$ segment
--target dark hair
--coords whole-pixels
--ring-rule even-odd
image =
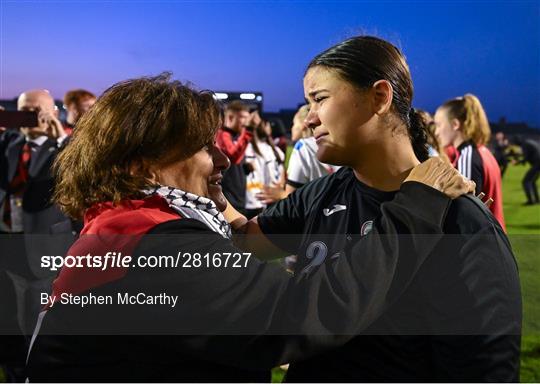
[[[315,57],[309,64],[307,69],[319,66],[335,71],[340,77],[354,86],[358,89],[363,90],[369,89],[374,83],[380,80],[386,80],[392,85],[393,91],[392,107],[395,114],[407,126],[409,136],[415,153],[420,162],[428,159],[427,137],[425,127],[420,116],[411,107],[413,95],[413,86],[409,69],[404,57],[398,48],[386,41],[372,36],[358,36],[346,40],[326,50]]]
[[[431,114],[426,111],[421,109],[415,108],[415,110],[418,115],[422,120],[422,122],[426,130],[428,144],[438,153],[439,157],[446,161],[450,162],[445,150],[440,143],[437,137],[436,132],[436,126],[433,118]]]
[[[166,164],[188,158],[214,139],[217,130],[221,123],[219,105],[210,92],[199,92],[177,81],[171,81],[171,73],[164,73],[158,76],[133,79],[115,84],[99,98],[93,108],[80,119],[70,142],[57,158],[54,165],[57,181],[54,198],[64,211],[73,217],[81,217],[86,209],[97,203],[110,201],[116,203],[123,199],[142,196],[141,190],[150,186],[148,166],[152,164]]]
[[[253,135],[251,142],[255,153],[259,155],[259,156],[263,156],[258,144],[258,141],[264,142],[270,145],[275,157],[279,164],[283,164],[285,160],[276,149],[276,146],[271,136],[267,134],[264,127],[267,121],[261,119],[261,123],[256,127],[255,131],[255,135]]]

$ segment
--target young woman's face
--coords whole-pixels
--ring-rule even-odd
[[[453,144],[458,134],[457,130],[449,119],[446,110],[443,108],[439,108],[434,115],[434,119],[436,127],[435,133],[439,142],[442,147],[445,147]]]
[[[373,116],[372,109],[367,94],[361,92],[342,79],[334,72],[323,67],[314,67],[309,69],[304,78],[304,89],[305,97],[309,104],[310,110],[305,120],[307,125],[311,128],[318,145],[317,157],[321,162],[333,164],[354,166],[358,159],[358,154],[365,150],[377,137],[377,128],[371,120]]]

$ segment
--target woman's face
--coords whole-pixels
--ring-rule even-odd
[[[227,169],[230,165],[230,161],[216,145],[213,143],[205,146],[188,159],[178,161],[164,167],[160,167],[154,170],[156,182],[162,185],[178,188],[194,194],[212,199],[220,210],[226,209],[226,200],[222,192],[221,184],[222,176],[221,172]]]
[[[453,144],[458,134],[458,131],[455,125],[449,120],[447,112],[444,108],[439,108],[434,115],[434,119],[436,128],[435,133],[442,147],[445,147]]]
[[[304,91],[306,99],[309,103],[310,109],[305,121],[308,127],[313,129],[313,134],[318,145],[317,157],[321,162],[333,164],[354,166],[359,160],[358,153],[363,154],[378,137],[376,124],[372,120],[373,114],[367,93],[361,92],[345,81],[332,71],[322,67],[314,67],[309,69],[304,78]]]

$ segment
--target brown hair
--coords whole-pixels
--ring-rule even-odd
[[[84,100],[89,99],[96,99],[95,95],[89,91],[82,89],[74,89],[76,90],[71,90],[66,93],[63,100],[63,105],[68,106],[74,104],[78,107],[80,103]]]
[[[227,111],[236,112],[242,112],[246,111],[249,112],[249,110],[248,106],[244,103],[238,100],[234,100],[226,105],[225,109],[226,113]]]
[[[491,134],[489,123],[485,112],[478,98],[472,94],[467,94],[462,97],[455,98],[446,102],[441,106],[447,114],[448,120],[456,119],[460,122],[462,132],[467,140],[471,140],[478,145],[483,145],[489,142]]]
[[[258,144],[259,141],[266,143],[270,146],[279,164],[283,164],[285,159],[280,155],[276,148],[276,146],[271,136],[267,134],[264,127],[267,122],[265,120],[261,120],[261,122],[255,129],[255,135],[253,135],[251,142],[255,153],[262,157],[263,156]]]
[[[177,81],[171,81],[171,73],[164,73],[158,76],[133,79],[115,84],[101,96],[91,110],[81,118],[70,142],[57,158],[54,166],[57,182],[54,198],[66,213],[75,218],[81,217],[86,209],[97,203],[110,201],[116,203],[123,199],[143,196],[140,191],[150,186],[148,164],[166,164],[188,158],[214,139],[217,130],[221,123],[219,105],[210,92],[199,92]]]
[[[436,134],[436,126],[432,115],[428,112],[421,109],[416,109],[416,111],[423,123],[426,128],[427,140],[428,144],[432,146],[437,152],[440,157],[445,160],[449,162],[448,155],[447,157],[446,152],[442,146],[441,146]]]
[[[421,119],[411,106],[413,95],[413,86],[409,68],[403,55],[398,48],[386,41],[372,36],[358,36],[346,40],[330,48],[316,56],[308,65],[307,69],[317,66],[321,66],[333,70],[343,79],[358,89],[363,90],[370,88],[374,83],[380,80],[386,80],[392,85],[393,93],[392,105],[395,115],[406,125],[409,137],[416,156],[421,161],[428,159],[427,139],[426,132]]]

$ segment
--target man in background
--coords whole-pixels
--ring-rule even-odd
[[[493,152],[494,156],[498,163],[501,170],[501,177],[503,177],[506,170],[509,162],[508,157],[505,152],[508,147],[508,140],[505,136],[503,132],[497,132],[495,135],[495,140],[493,146]]]
[[[526,173],[522,181],[522,184],[527,200],[523,205],[530,205],[539,204],[540,202],[538,190],[536,183],[540,175],[540,144],[534,140],[530,139],[526,139],[518,135],[514,139],[514,144],[521,146],[522,156],[520,160],[514,160],[512,164],[522,164],[529,163],[530,167]]]
[[[246,175],[252,171],[250,165],[245,163],[244,159],[246,149],[253,136],[253,129],[262,121],[257,111],[250,113],[248,106],[239,101],[233,101],[226,106],[224,113],[224,126],[218,131],[217,138],[217,145],[229,159],[231,163],[230,168],[224,172],[222,183],[223,193],[236,210],[245,214]]]
[[[45,271],[40,268],[40,257],[45,251],[40,240],[44,237],[35,235],[50,234],[52,225],[67,220],[58,207],[50,202],[54,185],[51,167],[67,136],[62,124],[58,119],[58,113],[52,97],[48,91],[40,89],[23,92],[18,98],[17,107],[19,111],[37,112],[38,125],[34,127],[22,127],[17,130],[4,130],[0,135],[0,235],[2,235],[2,245],[0,249],[0,298],[2,339],[0,343],[0,365],[4,366],[8,380],[24,380],[23,369],[28,340],[22,335],[30,335],[35,324],[40,308],[39,296],[40,292],[49,292],[53,276],[50,271]]]

